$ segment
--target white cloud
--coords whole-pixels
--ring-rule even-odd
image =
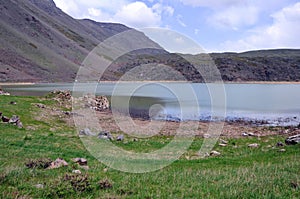
[[[252,6],[249,7],[243,6],[239,7],[229,7],[229,8],[222,11],[216,12],[209,18],[207,20],[208,23],[218,28],[230,28],[234,30],[238,30],[241,27],[253,25],[258,21],[259,12],[259,8]]]
[[[122,7],[122,9],[117,12],[113,17],[114,21],[117,21],[136,28],[138,27],[142,27],[159,26],[161,22],[161,17],[159,13],[155,12],[153,8],[149,8],[145,3],[141,2],[134,2]]]
[[[224,50],[229,50],[243,51],[252,49],[269,48],[299,48],[300,46],[299,34],[300,30],[300,2],[299,2],[291,6],[286,7],[277,12],[272,15],[273,19],[273,23],[269,26],[258,28],[252,31],[248,36],[237,41],[226,41],[221,45]]]
[[[187,27],[187,26],[183,21],[183,19],[182,15],[177,15],[177,17],[176,18],[178,23],[183,27]]]
[[[219,8],[230,7],[234,5],[238,5],[244,2],[241,0],[180,0],[184,5],[188,5],[196,7],[204,7],[215,8]]]

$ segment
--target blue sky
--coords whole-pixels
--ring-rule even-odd
[[[175,31],[192,39],[208,52],[216,52],[233,51],[237,52],[260,49],[285,48],[300,48],[300,1],[292,0],[142,0],[138,1],[126,0],[54,0],[57,6],[67,13],[75,18],[89,18],[101,22],[113,22],[122,23],[130,27],[137,28],[153,27],[166,28]]]

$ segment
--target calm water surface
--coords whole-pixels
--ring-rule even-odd
[[[179,120],[211,120],[211,117],[216,118],[224,116],[228,120],[235,120],[240,119],[252,121],[253,120],[262,120],[267,122],[271,125],[298,125],[300,122],[300,84],[224,84],[224,90],[215,91],[213,84],[209,85],[197,83],[190,84],[184,83],[126,83],[116,84],[112,83],[88,84],[70,84],[52,84],[20,85],[3,86],[1,87],[15,95],[43,95],[53,90],[74,90],[81,95],[83,93],[93,93],[100,95],[113,96],[111,99],[113,107],[122,108],[128,107],[136,113],[142,110],[156,119]],[[224,103],[224,110],[222,106]]]

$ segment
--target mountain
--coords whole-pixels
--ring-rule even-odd
[[[202,82],[207,78],[199,73],[199,68],[205,71],[209,65],[215,63],[223,80],[228,81],[300,81],[300,50],[292,49],[284,49],[256,51],[241,53],[218,53],[194,55],[186,55],[170,53],[164,50],[157,44],[140,32],[120,24],[108,23],[101,23],[86,19],[74,19],[58,8],[52,0],[0,0],[0,82],[71,82],[75,80],[79,68],[89,53],[100,43],[114,36],[128,31],[132,35],[130,39],[139,44],[152,47],[148,49],[134,50],[114,59],[106,56],[107,60],[114,60],[102,77],[102,80],[117,80],[126,74],[125,80],[185,80],[196,82]]]
[[[148,38],[142,33],[129,28],[121,24],[105,23],[98,23],[87,19],[79,20],[72,18],[59,9],[52,0],[1,0],[0,3],[0,67],[0,81],[17,82],[53,82],[58,81],[63,82],[74,81],[78,69],[82,62],[89,52],[101,42],[110,37],[121,32],[130,30],[134,31],[136,39],[150,44],[159,48],[159,46]]]

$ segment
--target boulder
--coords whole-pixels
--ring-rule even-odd
[[[123,141],[124,139],[124,135],[122,134],[123,135],[119,135],[116,140],[119,141]]]
[[[102,131],[98,134],[98,138],[100,139],[111,140],[112,142],[113,138],[113,137],[111,133],[107,131]]]
[[[79,174],[81,174],[81,171],[79,170],[73,170],[72,173]]]
[[[52,169],[59,168],[64,166],[68,166],[68,163],[64,160],[60,158],[58,158],[54,161],[50,163],[52,164],[47,168]]]
[[[89,136],[93,136],[97,135],[89,130],[91,129],[86,128],[82,130],[79,132],[79,135]]]
[[[20,119],[18,116],[14,115],[10,118],[9,123],[13,124],[17,124],[17,123]]]
[[[285,145],[281,142],[279,142],[275,145],[278,147],[283,147]]]
[[[85,165],[87,165],[87,159],[83,158],[75,158],[74,157],[73,162],[77,163],[82,166]]]
[[[23,124],[20,120],[19,121],[18,120],[16,124],[18,128],[23,128]]]
[[[300,143],[300,134],[292,136],[291,136],[286,139],[285,142],[287,145],[295,145],[299,143]]]
[[[11,118],[5,117],[7,116],[2,116],[2,120],[4,123],[8,123],[10,119]]]

